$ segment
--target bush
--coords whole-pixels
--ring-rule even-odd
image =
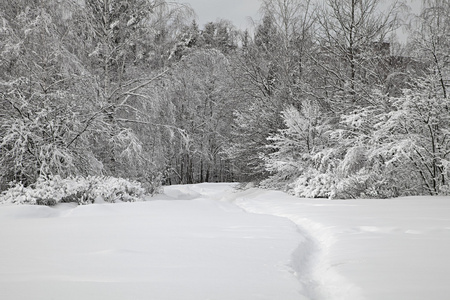
[[[139,182],[129,180],[121,178],[95,176],[83,177],[71,177],[63,179],[57,175],[50,178],[39,178],[36,183],[25,188],[22,183],[18,183],[7,190],[0,195],[0,203],[24,204],[37,205],[46,205],[51,206],[60,203],[67,203],[71,202],[79,204],[87,204],[97,202],[104,202],[114,203],[118,201],[132,202],[140,200],[146,192]]]
[[[291,189],[287,192],[298,197],[313,198],[335,198],[335,180],[333,174],[327,173],[320,173],[312,169],[301,176],[294,182],[290,186]]]

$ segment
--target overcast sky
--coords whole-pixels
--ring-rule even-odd
[[[250,22],[248,21],[248,17],[259,19],[258,12],[260,5],[260,0],[178,0],[178,2],[186,3],[191,5],[198,17],[197,22],[201,27],[208,22],[215,21],[222,19],[230,20],[236,27],[243,29],[250,27]]]
[[[259,11],[261,0],[175,0],[179,2],[190,4],[197,15],[197,21],[201,28],[206,22],[215,21],[219,19],[226,19],[231,21],[238,28],[243,29],[251,27],[250,22],[248,19],[250,17],[257,21],[260,18]],[[416,11],[420,6],[421,0],[406,0],[407,4],[412,6]],[[393,2],[390,0],[381,0],[385,5]],[[314,0],[319,1],[321,0]]]

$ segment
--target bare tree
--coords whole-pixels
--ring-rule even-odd
[[[423,9],[418,15],[414,16],[411,25],[412,33],[410,39],[410,47],[413,53],[420,60],[424,61],[431,67],[431,71],[439,78],[440,87],[444,98],[448,98],[448,82],[450,79],[450,53],[448,50],[450,46],[450,1],[446,0],[427,0],[423,2]]]
[[[383,57],[390,56],[389,35],[398,28],[400,1],[395,1],[386,9],[381,8],[381,0],[327,0],[321,10],[319,19],[320,27],[320,48],[322,55],[315,61],[319,67],[321,75],[322,97],[330,99],[337,95],[341,98],[350,98],[352,105],[371,100],[364,85],[372,86],[376,84],[382,84],[388,74],[382,72],[378,66],[384,63]]]

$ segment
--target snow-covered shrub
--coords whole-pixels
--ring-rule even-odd
[[[109,202],[113,203],[117,201],[121,201],[130,202],[138,200],[146,193],[144,189],[139,182],[126,180],[128,179],[109,177],[92,177],[91,188],[91,195],[97,199],[97,197],[101,197],[103,201]]]
[[[335,181],[334,177],[332,173],[321,173],[311,168],[308,172],[299,176],[295,182],[290,185],[291,188],[288,192],[298,197],[313,198],[335,198]]]
[[[396,188],[395,181],[384,174],[380,174],[379,170],[362,168],[356,172],[344,177],[337,181],[333,198],[347,199],[350,198],[389,198],[398,197],[400,193],[398,188]]]
[[[80,204],[86,204],[105,201],[112,203],[119,201],[136,201],[144,197],[145,191],[139,182],[129,180],[121,178],[95,176],[83,177],[71,177],[63,179],[59,176],[54,176],[48,179],[39,178],[35,184],[25,187],[22,183],[18,183],[2,193],[0,197],[0,203],[51,205],[62,203],[72,202]]]
[[[270,172],[271,176],[267,179],[261,182],[261,187],[278,188],[289,190],[291,184],[300,176],[308,172],[309,168],[315,163],[313,155],[321,147],[324,140],[326,128],[321,122],[321,116],[317,106],[311,103],[305,103],[300,110],[292,106],[287,107],[282,113],[283,120],[286,128],[281,130],[267,139],[272,143],[268,147],[272,152],[262,158],[265,162],[266,171]],[[303,178],[307,181],[310,179]]]

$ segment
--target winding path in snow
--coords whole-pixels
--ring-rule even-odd
[[[301,294],[312,300],[360,300],[364,299],[359,288],[332,269],[328,256],[330,248],[334,241],[334,238],[331,233],[327,231],[325,227],[306,218],[299,216],[299,214],[294,212],[287,212],[286,206],[274,204],[273,200],[284,198],[293,198],[283,193],[282,192],[252,189],[242,191],[236,190],[233,191],[228,188],[220,192],[216,185],[212,185],[210,189],[207,184],[201,184],[187,187],[193,192],[197,192],[204,197],[233,203],[245,211],[249,213],[275,216],[287,219],[293,222],[302,238],[297,247],[291,255],[291,261],[289,265],[292,269],[300,284]]]
[[[429,299],[438,300],[450,300],[450,260],[448,256],[450,252],[450,196],[434,197],[428,196],[385,199],[330,200],[324,199],[299,199],[278,191],[252,189],[235,193],[233,200],[237,205],[250,212],[279,216],[289,219],[298,225],[300,232],[310,240],[311,251],[307,250],[307,258],[299,261],[297,271],[305,270],[302,264],[308,262],[307,277],[311,279],[310,284],[306,283],[311,299],[380,300],[396,300],[400,299],[417,300]]]
[[[334,238],[321,224],[313,222],[309,219],[301,217],[294,212],[286,212],[286,207],[279,207],[271,202],[260,201],[262,197],[267,197],[267,191],[250,190],[247,195],[241,195],[237,197],[234,203],[246,211],[251,213],[271,215],[288,219],[296,224],[299,232],[305,238],[293,254],[292,260],[292,266],[301,284],[307,292],[307,296],[312,300],[359,300],[364,299],[359,288],[342,276],[333,270],[328,258],[330,247],[333,243]],[[287,197],[284,194],[280,196]]]

